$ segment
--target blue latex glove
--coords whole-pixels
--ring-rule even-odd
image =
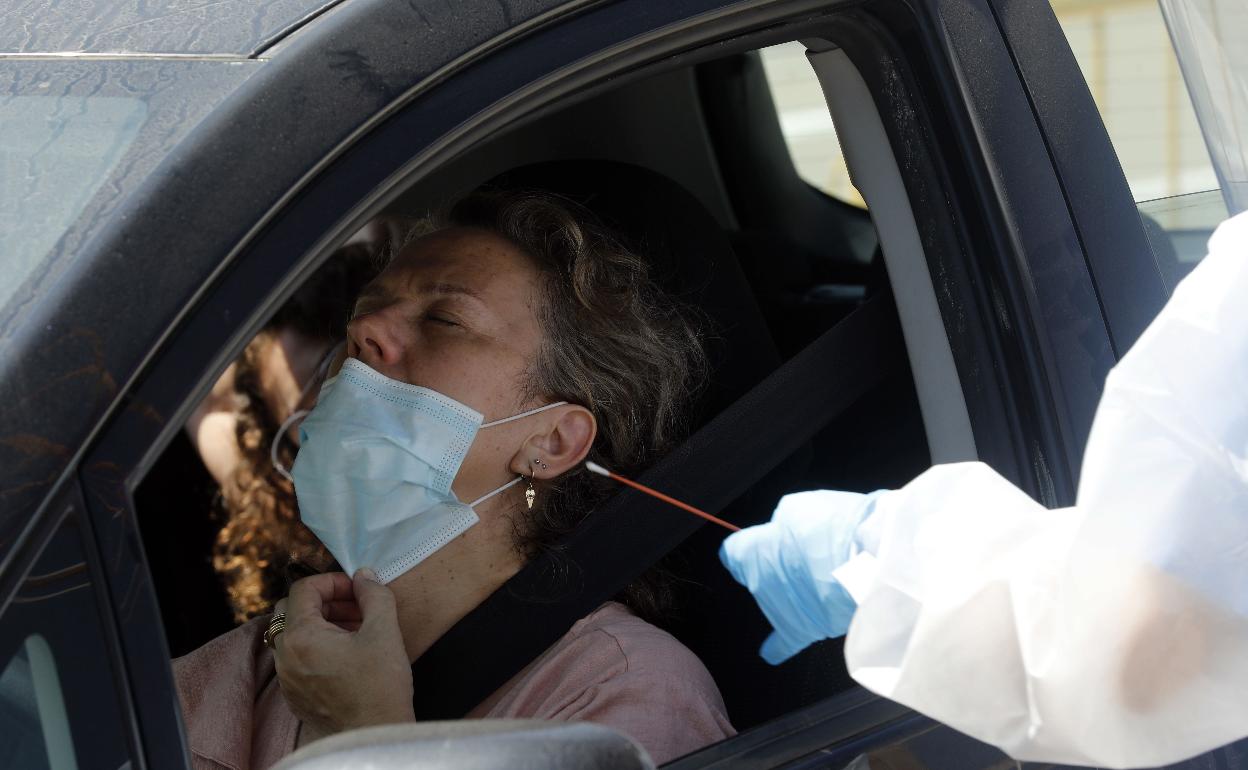
[[[860,524],[869,516],[881,491],[868,495],[834,491],[814,491],[788,495],[781,499],[770,523],[747,528],[728,537],[720,548],[720,559],[735,579],[750,591],[774,629],[759,650],[764,660],[776,666],[816,641],[845,635],[856,608],[855,602],[831,573],[858,552],[854,536]]]

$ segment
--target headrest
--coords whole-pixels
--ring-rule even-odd
[[[781,361],[750,287],[734,255],[729,239],[705,206],[679,184],[662,175],[638,166],[612,161],[591,159],[551,161],[518,167],[492,179],[483,186],[499,189],[545,191],[573,200],[594,214],[618,236],[622,243],[650,263],[656,282],[679,299],[701,309],[710,318],[707,347],[712,369],[710,385],[701,400],[693,422],[695,428],[735,400],[774,369]]]

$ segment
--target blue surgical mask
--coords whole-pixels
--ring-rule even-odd
[[[523,480],[519,476],[469,503],[460,502],[450,488],[478,430],[509,422],[567,403],[561,401],[482,425],[483,414],[438,392],[388,378],[356,359],[347,359],[338,375],[323,384],[317,404],[300,426],[301,446],[292,470],[301,519],[312,530],[349,575],[364,565],[373,569],[382,583],[390,583],[480,521],[473,508]]]

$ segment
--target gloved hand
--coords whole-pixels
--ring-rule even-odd
[[[774,629],[759,650],[763,659],[775,666],[818,640],[845,635],[857,606],[832,573],[860,550],[854,539],[859,526],[871,513],[880,491],[869,495],[834,491],[812,491],[783,496],[769,523],[747,528],[728,537],[720,548],[720,559],[735,579],[750,591]]]

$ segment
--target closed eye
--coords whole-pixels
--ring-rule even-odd
[[[449,318],[444,316],[432,314],[426,314],[424,318],[428,321],[438,324],[448,326],[458,326],[461,325]]]

